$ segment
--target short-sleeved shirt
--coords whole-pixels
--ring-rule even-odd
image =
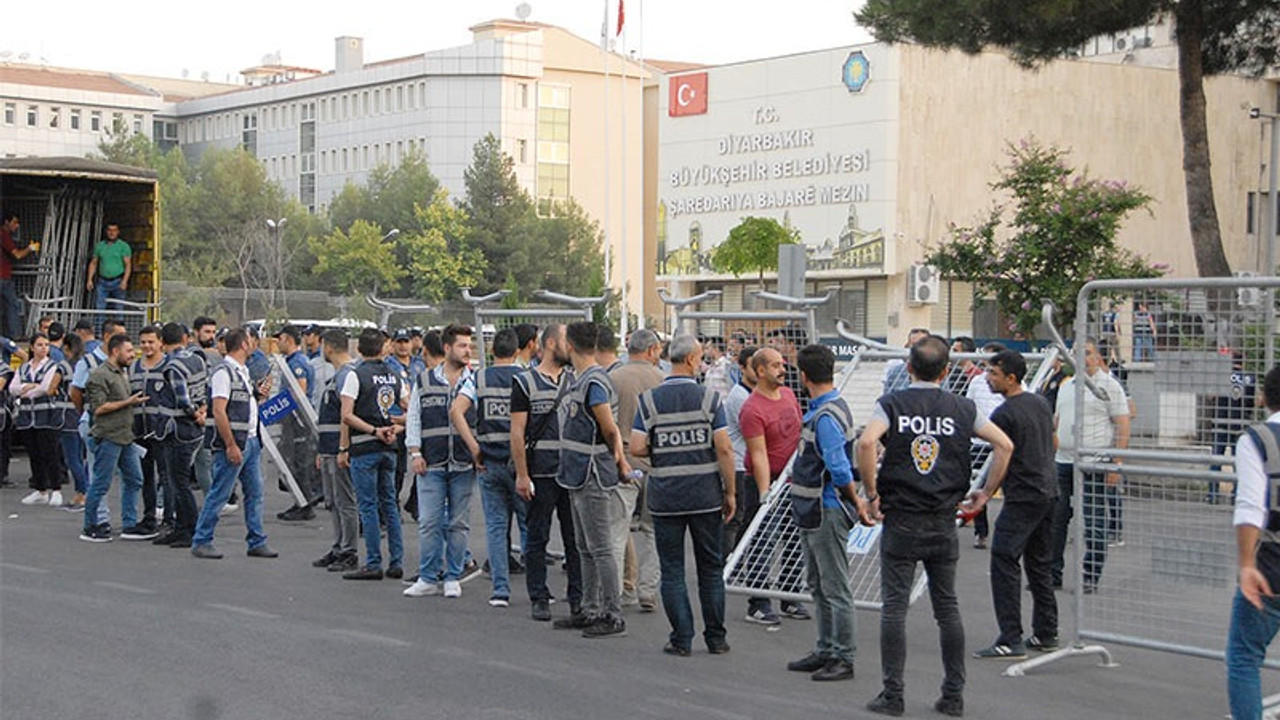
[[[120,278],[125,273],[125,259],[131,257],[132,253],[131,245],[122,238],[118,238],[114,241],[102,240],[95,244],[94,257],[98,262],[97,272],[99,277],[103,279],[113,279]]]
[[[751,390],[741,382],[732,387],[723,403],[726,415],[728,433],[733,450],[736,471],[745,471],[746,444],[742,434],[740,423],[741,409],[751,394]]]
[[[1110,446],[1114,436],[1114,419],[1129,415],[1127,397],[1120,383],[1108,373],[1100,371],[1089,376],[1108,398],[1105,402],[1097,397],[1086,387],[1084,391],[1084,413],[1082,441],[1085,447],[1101,448]],[[1056,462],[1071,464],[1075,447],[1073,432],[1076,417],[1076,386],[1079,376],[1073,376],[1060,386],[1056,407],[1058,448]]]
[[[779,388],[780,398],[773,400],[756,391],[745,401],[740,412],[739,423],[744,440],[764,436],[769,459],[771,479],[776,479],[781,473],[799,445],[802,425],[802,417],[799,404],[793,392],[786,385]],[[751,457],[748,451],[744,457],[744,469],[749,474],[754,475]]]
[[[1006,399],[991,415],[990,420],[1010,438],[1014,446],[1003,487],[1008,501],[1034,501],[1057,498],[1059,493],[1054,462],[1053,437],[1053,413],[1046,399],[1034,393],[1024,392]]]
[[[12,274],[13,254],[17,249],[11,234],[8,230],[0,227],[0,279],[7,280],[12,278]]]
[[[306,381],[308,395],[316,386],[314,369],[303,353],[300,351],[295,351],[286,358],[286,362],[290,370],[296,379],[301,382]]]
[[[231,394],[231,379],[228,373],[211,371],[209,386],[211,398],[218,398],[229,399]],[[251,391],[249,395],[249,420],[248,437],[257,437],[258,409],[256,395]],[[223,359],[240,377],[241,381],[249,388],[253,387],[250,381],[248,369],[233,358],[228,356]]]

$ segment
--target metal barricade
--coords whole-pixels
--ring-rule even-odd
[[[1059,416],[1066,401],[1078,406],[1101,401],[1111,420],[1087,420],[1084,412],[1074,413],[1074,563],[1071,570],[1078,641],[1073,648],[1009,668],[1012,675],[1076,652],[1086,639],[1222,660],[1235,584],[1236,548],[1231,507],[1234,494],[1233,452],[1235,441],[1246,426],[1263,419],[1254,402],[1262,396],[1262,377],[1275,361],[1275,325],[1278,278],[1225,278],[1095,281],[1084,286],[1078,297],[1074,337],[1097,340],[1096,344],[1076,342],[1071,356],[1077,369],[1111,361],[1110,367],[1085,374],[1092,382],[1064,385],[1059,394]],[[1129,439],[1124,441],[1122,407],[1128,411]],[[1273,652],[1265,666],[1280,668]]]
[[[394,303],[379,298],[373,294],[367,294],[366,303],[379,312],[379,328],[389,328],[391,316],[398,313],[411,315],[422,314],[433,314],[438,312],[437,308],[431,305],[410,305]]]
[[[129,336],[135,339],[143,327],[155,321],[161,303],[141,303],[110,298],[105,301],[109,308],[100,310],[92,308],[71,307],[67,305],[74,300],[70,295],[48,299],[26,298],[29,309],[26,326],[27,336],[36,331],[40,317],[50,317],[63,324],[69,333],[79,320],[86,319],[93,323],[95,331],[100,330],[102,322],[109,319],[123,323]]]
[[[494,333],[501,329],[523,323],[528,323],[541,327],[551,323],[567,323],[593,321],[595,306],[608,300],[608,294],[597,297],[576,297],[544,290],[537,291],[534,296],[548,304],[517,308],[504,308],[499,305],[510,293],[508,289],[481,296],[472,295],[469,288],[463,288],[463,299],[472,306],[475,318],[474,354],[481,367],[490,363],[492,338]]]

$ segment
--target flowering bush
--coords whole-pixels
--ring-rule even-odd
[[[1044,300],[1053,301],[1059,309],[1060,327],[1072,328],[1077,294],[1084,284],[1094,279],[1159,277],[1170,269],[1166,263],[1153,264],[1137,254],[1118,246],[1115,238],[1122,221],[1131,211],[1146,208],[1152,199],[1145,192],[1122,181],[1093,179],[1066,164],[1068,152],[1053,146],[1046,147],[1031,139],[1009,147],[1010,164],[1002,170],[1002,178],[991,185],[993,190],[1010,194],[1009,205],[995,204],[985,217],[972,226],[949,225],[949,238],[928,251],[927,262],[938,267],[943,275],[974,284],[979,295],[994,298],[1010,329],[1032,336],[1041,316],[1040,309]]]

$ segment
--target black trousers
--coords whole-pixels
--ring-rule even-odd
[[[192,490],[192,482],[194,475],[194,456],[200,444],[200,439],[184,442],[179,440],[174,434],[161,442],[162,465],[164,469],[165,491],[165,515],[168,519],[172,514],[172,524],[177,530],[187,533],[194,533],[200,507]]]
[[[997,643],[1012,645],[1023,640],[1020,584],[1024,566],[1033,600],[1032,631],[1041,639],[1056,636],[1058,631],[1057,603],[1051,580],[1051,565],[1053,557],[1053,533],[1056,499],[1046,499],[1041,501],[1006,501],[995,523],[995,531],[991,546],[990,572],[993,603],[1000,634]]]
[[[154,523],[155,513],[157,506],[157,491],[163,482],[166,471],[163,462],[163,443],[153,438],[137,440],[137,444],[147,451],[141,462],[143,477],[142,497],[144,510],[139,523],[147,522]],[[167,507],[164,518],[166,522],[172,523],[172,509]]]
[[[572,510],[569,493],[558,485],[554,478],[533,478],[534,495],[528,509],[527,522],[527,546],[525,550],[526,586],[531,602],[551,600],[552,596],[547,584],[547,546],[549,541],[553,515],[558,517],[561,537],[564,546],[568,577],[568,597],[571,608],[580,608],[582,599],[582,570],[574,533]]]
[[[59,490],[65,478],[65,467],[63,459],[60,438],[61,429],[34,428],[22,431],[24,444],[27,449],[30,461],[32,474],[30,483],[31,489],[43,491]]]
[[[944,676],[942,691],[943,697],[956,697],[962,694],[965,682],[965,637],[955,589],[956,563],[959,556],[959,542],[953,513],[919,514],[890,511],[886,513],[881,541],[881,560],[882,608],[880,645],[884,691],[887,696],[901,698],[904,693],[903,677],[906,655],[905,622],[917,565],[922,563],[928,576],[929,591],[934,617],[939,629]]]

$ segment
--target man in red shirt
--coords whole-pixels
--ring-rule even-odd
[[[0,334],[7,338],[16,339],[21,335],[20,320],[20,303],[12,277],[13,261],[23,259],[32,252],[38,251],[40,245],[34,242],[22,249],[17,248],[13,238],[20,224],[17,212],[5,211],[0,222],[0,324]]]
[[[802,418],[799,404],[793,391],[786,386],[787,368],[782,354],[774,348],[763,348],[753,356],[751,362],[758,379],[756,387],[741,408],[739,424],[746,447],[744,461],[746,476],[755,482],[744,482],[745,516],[752,516],[772,484],[780,476],[799,444],[802,427]],[[781,621],[766,598],[750,598],[746,621],[774,626]],[[797,581],[803,572],[802,554],[798,542],[795,547],[784,548],[783,579]],[[782,602],[782,613],[797,619],[807,619],[811,616],[801,603]]]

